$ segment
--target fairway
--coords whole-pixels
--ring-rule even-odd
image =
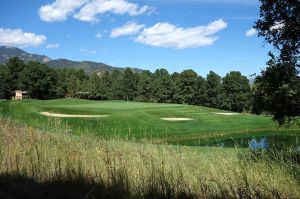
[[[2,117],[10,118],[15,121],[43,129],[52,129],[75,134],[94,134],[98,136],[143,139],[152,139],[163,140],[172,143],[185,144],[190,145],[199,144],[206,140],[244,137],[256,135],[265,135],[284,130],[279,130],[277,124],[273,122],[271,117],[265,116],[259,116],[248,114],[237,114],[210,108],[198,106],[171,104],[145,103],[121,101],[94,101],[74,99],[61,99],[57,100],[48,100],[44,101],[36,100],[10,101],[0,101],[0,113]],[[74,117],[57,117],[60,115],[71,115]],[[41,115],[40,113],[48,113],[48,115]],[[88,114],[90,117],[83,117]],[[52,117],[48,116],[52,113]]]

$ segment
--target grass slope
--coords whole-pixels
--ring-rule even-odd
[[[40,101],[36,100],[10,101],[0,101],[0,116],[12,119],[25,124],[37,127],[57,130],[57,129],[78,134],[90,133],[102,136],[113,137],[119,136],[127,138],[135,138],[140,139],[147,138],[165,140],[171,143],[188,144],[193,144],[199,140],[222,139],[230,137],[242,137],[256,135],[265,135],[280,131],[277,126],[270,117],[246,114],[230,115],[219,115],[215,112],[226,112],[221,110],[198,106],[170,104],[141,103],[137,102],[115,101],[93,101],[74,99],[61,99],[57,100]],[[107,114],[111,116],[107,118],[51,118],[38,114],[43,111],[70,114]],[[164,117],[181,117],[192,118],[195,120],[189,121],[164,121],[159,118]]]

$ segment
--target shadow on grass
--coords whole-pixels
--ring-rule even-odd
[[[83,178],[79,178],[68,180],[54,180],[47,182],[38,182],[32,178],[27,177],[17,174],[14,175],[10,174],[2,174],[0,177],[0,199],[41,199],[39,198],[48,199],[86,199],[103,198],[107,199],[124,198],[151,198],[164,199],[171,198],[185,198],[183,199],[195,198],[196,197],[186,193],[180,193],[175,195],[169,192],[162,192],[161,190],[153,188],[148,188],[146,192],[138,192],[134,195],[131,194],[129,189],[127,185],[122,182],[116,182],[109,185],[102,183],[98,183],[88,182]]]

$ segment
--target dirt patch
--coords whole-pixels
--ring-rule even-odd
[[[221,115],[225,115],[229,116],[234,115],[238,115],[241,113],[234,113],[220,112],[216,112],[215,114]]]
[[[160,118],[161,120],[170,121],[190,121],[195,119],[192,118]]]
[[[40,114],[45,116],[52,117],[70,118],[102,118],[109,117],[109,115],[78,115],[62,114],[55,113],[45,112],[40,112]]]

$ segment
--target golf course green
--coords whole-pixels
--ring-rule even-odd
[[[59,99],[57,100],[44,100],[0,101],[0,116],[11,119],[17,122],[42,129],[53,129],[75,134],[93,134],[98,136],[111,137],[117,137],[135,139],[156,139],[160,142],[164,141],[171,143],[190,145],[204,144],[206,142],[218,139],[239,138],[254,136],[265,136],[277,133],[282,133],[286,134],[291,133],[285,129],[279,128],[277,124],[268,116],[260,116],[249,114],[227,112],[222,110],[198,106],[171,104],[145,103],[121,101],[94,101],[74,99]]]

